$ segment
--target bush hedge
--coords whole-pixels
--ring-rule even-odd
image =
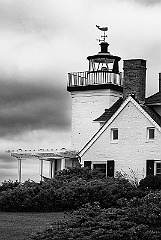
[[[92,240],[96,239],[101,240],[109,239],[114,240],[126,239],[137,240],[157,240],[161,239],[161,190],[155,190],[160,188],[160,178],[153,176],[149,176],[140,181],[139,187],[124,178],[119,176],[115,178],[106,177],[97,171],[84,168],[77,167],[64,170],[58,173],[55,178],[51,179],[44,178],[44,180],[39,183],[29,180],[22,183],[7,181],[3,182],[0,187],[0,211],[37,211],[41,212],[50,211],[64,211],[72,210],[73,212],[65,221],[57,222],[44,232],[36,234],[32,239],[39,240],[43,239],[46,240]]]
[[[88,204],[83,208],[76,211],[66,220],[55,223],[48,229],[43,232],[39,233],[32,237],[32,239],[37,240],[42,240],[40,239],[49,240],[101,240],[130,240],[157,240],[161,239],[161,231],[160,226],[161,220],[161,216],[159,213],[159,209],[161,212],[161,207],[157,206],[152,202],[153,207],[150,209],[145,199],[143,199],[139,206],[130,206],[122,208],[115,208],[101,209],[98,202],[92,205]],[[151,196],[149,196],[149,204],[151,201]]]
[[[141,180],[139,184],[139,187],[144,190],[146,189],[157,190],[155,189],[161,190],[161,176],[157,175],[148,175],[148,176]]]
[[[10,189],[13,189],[19,185],[20,183],[17,181],[14,182],[10,180],[6,181],[5,181],[1,183],[0,188],[0,192]]]
[[[61,171],[54,179],[46,179],[39,183],[29,180],[23,183],[15,185],[13,188],[10,187],[0,192],[0,211],[5,211],[60,211],[77,209],[87,203],[99,202],[100,206],[103,208],[108,208],[114,206],[121,206],[119,200],[124,198],[128,200],[134,197],[142,197],[146,195],[145,191],[138,189],[133,185],[129,181],[122,178],[106,178],[100,173],[94,170],[93,171],[86,168],[75,167],[77,168],[73,168]]]

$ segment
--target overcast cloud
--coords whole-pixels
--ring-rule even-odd
[[[19,81],[14,82],[2,81],[1,79],[0,98],[0,134],[3,138],[6,135],[16,134],[21,132],[34,130],[45,129],[49,129],[53,128],[58,129],[69,127],[70,123],[70,119],[68,107],[68,103],[67,99],[63,98],[64,92],[62,89],[51,87],[49,85],[45,85],[40,82],[39,84],[34,82],[26,82],[22,83]]]
[[[139,4],[143,4],[147,6],[152,6],[153,5],[160,4],[161,2],[160,0],[132,0]],[[127,1],[128,0],[126,0],[126,1]]]
[[[156,0],[56,0],[1,0],[0,3],[0,147],[0,180],[17,178],[17,162],[4,152],[9,149],[57,148],[64,147],[70,148],[71,101],[70,95],[66,90],[68,72],[88,70],[88,63],[86,59],[88,55],[96,54],[99,50],[98,42],[96,40],[102,35],[94,25],[108,26],[108,41],[110,45],[109,49],[112,54],[120,56],[122,59],[139,58],[147,59],[147,96],[148,96],[158,91],[158,73],[161,72],[161,33],[160,29],[161,21],[161,1]],[[23,171],[23,178],[32,177],[31,168],[33,169],[33,178],[39,168],[38,163],[26,161]]]

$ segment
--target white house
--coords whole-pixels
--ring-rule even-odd
[[[40,175],[41,181],[43,174],[43,161],[49,161],[49,177],[53,177],[56,172],[67,167],[76,166],[79,160],[83,166],[87,166],[91,168],[98,168],[108,176],[115,176],[117,171],[122,171],[128,175],[131,169],[139,180],[149,174],[161,174],[161,73],[159,73],[159,92],[145,99],[146,81],[146,61],[142,59],[136,59],[124,60],[123,69],[123,74],[119,70],[119,65],[120,57],[112,55],[108,50],[109,45],[106,41],[106,34],[107,28],[99,28],[105,32],[100,41],[101,50],[97,55],[88,56],[89,66],[88,71],[71,73],[68,74],[68,82],[67,91],[71,92],[72,102],[72,130],[71,134],[72,142],[72,150],[61,149],[60,151],[55,150],[43,149],[29,151],[25,150],[9,151],[10,155],[18,159],[18,178],[21,182],[21,161],[30,158],[37,158],[40,162]]]
[[[120,57],[111,55],[108,49],[109,44],[105,40],[105,32],[100,44],[101,50],[98,54],[87,57],[89,64],[89,70],[85,72],[71,73],[68,74],[69,78],[67,90],[71,93],[72,101],[72,149],[79,151],[79,155],[81,159],[81,165],[93,168],[99,168],[108,176],[115,176],[117,171],[122,171],[128,174],[132,170],[136,175],[139,180],[149,174],[161,174],[161,72],[159,75],[159,92],[145,99],[146,81],[146,61],[142,59],[136,59],[124,60],[123,75],[119,72],[119,65]]]

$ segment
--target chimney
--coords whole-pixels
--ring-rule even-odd
[[[161,92],[161,73],[159,73],[159,92]]]
[[[131,94],[134,94],[137,101],[144,102],[145,100],[146,81],[146,60],[140,59],[131,59],[129,60],[124,60],[123,67],[124,71],[123,90],[123,97],[125,98]]]

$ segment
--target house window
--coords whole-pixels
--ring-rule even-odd
[[[106,175],[106,164],[93,164],[93,169],[97,169],[101,172]]]
[[[149,175],[157,175],[161,176],[161,160],[147,160],[147,164],[146,167],[147,171],[146,176]]]
[[[111,129],[111,133],[112,141],[118,140],[118,129]]]
[[[114,160],[107,160],[106,162],[102,161],[103,162],[93,162],[92,165],[92,169],[96,169],[103,173],[104,175],[110,177],[114,177],[114,167],[115,165]]]
[[[148,128],[148,140],[153,140],[155,136],[155,128]]]
[[[161,177],[161,162],[156,162],[156,175],[160,175]]]

